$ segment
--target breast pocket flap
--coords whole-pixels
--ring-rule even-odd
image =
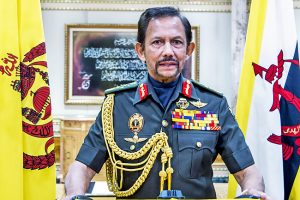
[[[179,151],[181,151],[185,149],[193,149],[198,150],[207,149],[211,151],[212,152],[214,151],[216,140],[216,134],[212,132],[205,131],[196,131],[198,132],[188,133],[178,133],[178,141]]]

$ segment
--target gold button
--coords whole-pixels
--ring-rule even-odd
[[[162,126],[165,127],[167,127],[168,126],[168,122],[165,120],[162,121]]]
[[[131,145],[130,148],[130,150],[134,150],[135,149],[135,145]]]
[[[202,143],[200,142],[196,142],[196,145],[199,149],[202,145]]]

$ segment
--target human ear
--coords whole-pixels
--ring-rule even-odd
[[[135,45],[135,50],[140,60],[143,60],[141,61],[145,62],[145,58],[143,45],[141,43],[137,42]]]
[[[187,46],[187,55],[188,57],[191,56],[195,48],[195,44],[196,43],[192,42]]]

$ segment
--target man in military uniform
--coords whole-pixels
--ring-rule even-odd
[[[175,9],[170,7],[161,8],[149,8],[141,15],[138,25],[138,36],[135,48],[139,58],[147,64],[148,70],[148,76],[139,82],[108,90],[102,109],[87,136],[74,163],[70,167],[66,180],[67,199],[75,195],[84,194],[90,181],[106,161],[108,167],[108,181],[116,196],[134,198],[156,198],[162,190],[168,189],[181,190],[185,198],[217,198],[212,181],[212,165],[219,152],[230,172],[234,175],[245,194],[252,194],[267,200],[263,180],[255,168],[253,158],[235,119],[230,110],[226,100],[222,95],[201,85],[195,81],[184,78],[181,74],[185,62],[193,52],[195,44],[191,42],[192,38],[191,27],[187,19]]]

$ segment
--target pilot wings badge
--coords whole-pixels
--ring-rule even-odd
[[[135,144],[141,142],[145,141],[148,138],[140,138],[139,139],[138,134],[142,129],[144,124],[144,120],[142,115],[138,113],[134,113],[129,119],[128,123],[129,129],[133,132],[134,136],[131,138],[124,138],[125,141],[130,142]]]
[[[207,103],[204,103],[200,101],[200,99],[197,101],[190,101],[191,104],[198,108],[201,108],[207,105]]]

